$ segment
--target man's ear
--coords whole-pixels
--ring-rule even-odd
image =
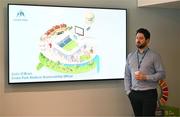
[[[146,42],[150,43],[150,39],[149,38],[145,40],[148,41]]]

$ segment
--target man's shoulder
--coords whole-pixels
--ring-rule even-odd
[[[156,51],[152,49],[149,49],[150,53],[155,55],[160,56],[160,54]]]
[[[131,56],[135,54],[137,50],[135,50],[131,52],[127,55],[130,56]]]
[[[133,51],[128,54],[128,58],[132,58],[136,56],[136,51]]]

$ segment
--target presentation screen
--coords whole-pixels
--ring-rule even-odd
[[[117,79],[122,79],[124,76],[124,70],[126,59],[126,19],[127,11],[126,9],[108,8],[99,8],[59,6],[36,5],[18,4],[8,4],[8,21],[9,67],[9,83],[21,83],[67,81],[94,80]]]

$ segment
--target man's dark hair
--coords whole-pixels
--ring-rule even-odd
[[[150,39],[150,32],[146,29],[144,28],[140,28],[136,31],[136,35],[138,33],[143,33],[145,38],[146,39]]]

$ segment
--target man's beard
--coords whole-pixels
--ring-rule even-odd
[[[146,47],[146,43],[139,44],[141,43],[137,42],[136,47],[140,49],[142,49]]]

